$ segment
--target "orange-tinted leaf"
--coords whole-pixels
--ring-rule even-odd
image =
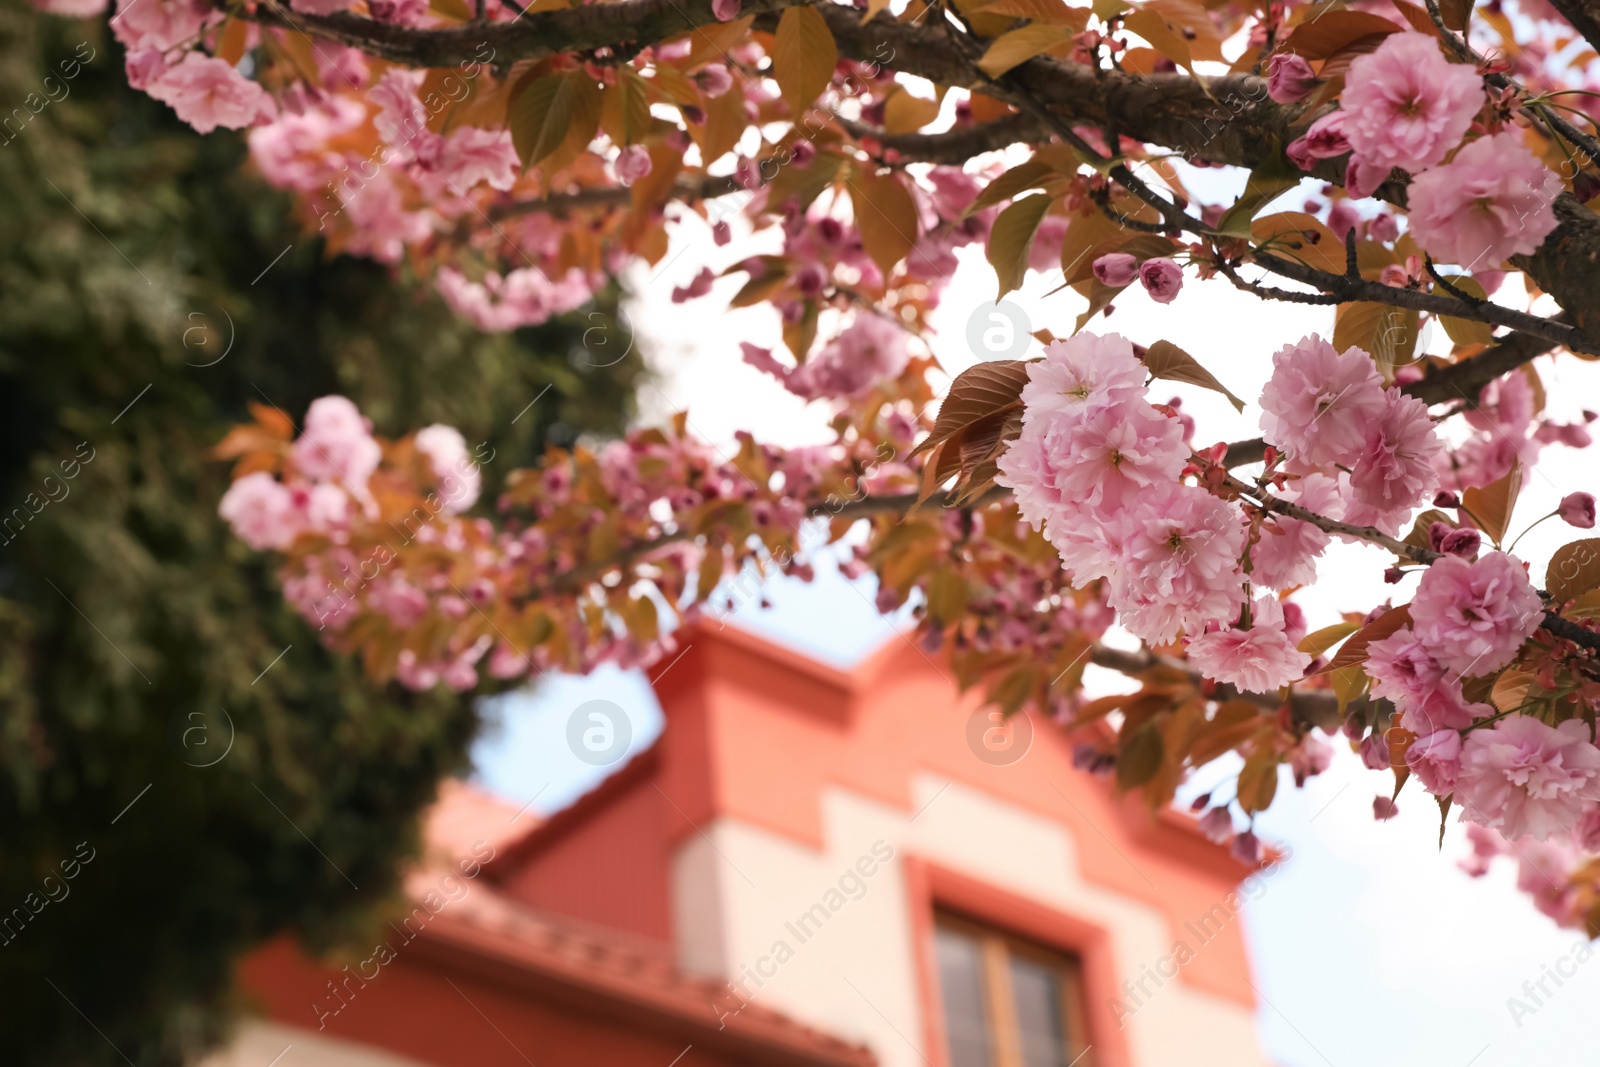
[[[831,80],[838,59],[836,44],[823,16],[812,6],[793,6],[785,9],[779,20],[772,59],[773,74],[795,119],[822,93]]]
[[[1038,228],[1054,198],[1045,194],[1033,194],[1013,202],[998,215],[991,229],[986,251],[987,260],[994,267],[999,285],[996,302],[1021,285],[1027,269],[1030,248]]]
[[[915,202],[899,177],[893,174],[877,175],[860,172],[849,182],[855,218],[866,251],[886,277],[914,246],[918,235],[918,217]]]
[[[996,360],[980,363],[957,376],[942,404],[932,432],[914,451],[914,455],[940,444],[979,420],[1019,404],[1020,392],[1028,380],[1027,363],[1015,360]]]
[[[1600,538],[1587,538],[1567,544],[1556,550],[1549,561],[1545,578],[1545,586],[1553,601],[1558,604],[1574,599],[1600,586]]]
[[[1401,32],[1402,27],[1390,20],[1374,14],[1346,9],[1334,9],[1296,27],[1282,45],[1284,51],[1296,53],[1307,59],[1326,59],[1360,38],[1371,35]]]
[[[1511,470],[1504,476],[1488,486],[1469,488],[1462,493],[1463,507],[1480,527],[1497,543],[1503,540],[1522,486],[1521,461],[1514,461]]]

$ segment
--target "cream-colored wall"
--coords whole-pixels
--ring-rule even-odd
[[[744,992],[755,1003],[774,1008],[840,1036],[869,1044],[885,1067],[924,1067],[924,1028],[914,967],[910,905],[899,857],[912,854],[1108,929],[1119,978],[1137,977],[1143,967],[1167,955],[1178,935],[1156,909],[1085,880],[1075,842],[1065,827],[958,783],[920,774],[912,782],[913,812],[889,807],[842,788],[828,788],[821,798],[825,845],[821,853],[763,829],[726,818],[705,829],[709,842],[695,836],[680,852],[675,861],[675,896],[703,902],[678,906],[699,913],[695,924],[680,925],[681,951],[704,972],[707,957],[721,950],[723,975],[736,982],[760,966],[772,975],[744,978]],[[1249,1067],[1263,1063],[1251,1011],[1239,1003],[1206,993],[1175,979],[1166,981],[1125,1023],[1133,1067]],[[897,857],[867,880],[865,895],[847,902],[804,944],[786,924],[817,902],[879,840],[894,848]],[[705,928],[712,899],[719,901],[720,947],[694,933]],[[780,964],[773,948],[781,941],[794,953]]]
[[[376,1050],[370,1046],[328,1037],[309,1030],[263,1021],[244,1023],[233,1042],[225,1049],[205,1059],[198,1067],[431,1067],[422,1061]]]

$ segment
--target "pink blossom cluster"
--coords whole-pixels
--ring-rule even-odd
[[[1543,605],[1519,560],[1494,551],[1474,561],[1447,554],[1427,568],[1409,610],[1411,623],[1369,646],[1365,669],[1372,680],[1372,693],[1396,704],[1399,727],[1416,735],[1405,754],[1410,769],[1433,795],[1455,798],[1463,820],[1492,828],[1511,838],[1530,837],[1541,841],[1571,832],[1590,812],[1600,819],[1600,754],[1587,724],[1577,718],[1553,726],[1533,716],[1514,712],[1502,716],[1494,706],[1465,699],[1462,680],[1493,675],[1509,665],[1542,622]]]
[[[1468,825],[1467,833],[1471,851],[1458,865],[1472,877],[1483,877],[1498,858],[1505,857],[1517,865],[1516,887],[1531,897],[1537,909],[1564,927],[1587,930],[1588,904],[1592,902],[1594,887],[1590,885],[1589,902],[1584,899],[1581,868],[1600,850],[1600,809],[1590,808],[1570,832],[1541,839],[1533,837],[1509,838],[1494,829],[1478,824]]]
[[[1469,433],[1446,452],[1436,457],[1435,466],[1442,488],[1458,492],[1473,487],[1487,486],[1506,476],[1515,465],[1530,470],[1548,444],[1559,444],[1582,449],[1593,441],[1585,422],[1563,423],[1538,417],[1532,367],[1505,375],[1485,385],[1478,395],[1476,406],[1463,414]]]
[[[1344,185],[1356,198],[1371,195],[1397,167],[1413,176],[1407,194],[1411,233],[1436,259],[1476,270],[1495,268],[1512,256],[1533,252],[1557,225],[1553,205],[1564,184],[1526,147],[1516,126],[1463,143],[1486,101],[1481,75],[1470,65],[1447,61],[1435,36],[1416,31],[1390,34],[1376,50],[1351,61],[1338,110],[1321,118],[1287,152],[1305,170],[1318,161],[1351,154]],[[1281,95],[1307,92],[1314,82],[1304,61],[1289,57],[1273,66],[1271,83]]]
[[[1305,489],[1316,494],[1324,516],[1396,534],[1404,520],[1429,496],[1438,481],[1433,465],[1444,449],[1424,403],[1382,383],[1370,354],[1354,346],[1340,353],[1315,334],[1282,349],[1274,355],[1272,376],[1263,392],[1261,426],[1265,439],[1287,456],[1286,470],[1303,478],[1316,473],[1324,476]]]
[[[1141,638],[1154,644],[1169,643],[1185,632],[1210,677],[1256,691],[1271,691],[1299,677],[1311,660],[1290,641],[1281,607],[1271,598],[1250,603],[1241,562],[1246,537],[1244,515],[1206,490],[1180,481],[1191,455],[1180,420],[1147,402],[1146,371],[1130,342],[1118,335],[1083,334],[1047,345],[1045,358],[1031,365],[1021,396],[1024,405],[1022,433],[1002,457],[997,481],[1012,488],[1023,516],[1049,536],[1076,585],[1104,579],[1119,622]]]
[[[908,362],[907,333],[897,325],[870,311],[860,311],[838,337],[798,367],[791,368],[779,363],[769,350],[744,342],[741,346],[747,363],[778,378],[789,391],[807,400],[823,398],[849,398],[864,392],[873,386],[898,376]]]

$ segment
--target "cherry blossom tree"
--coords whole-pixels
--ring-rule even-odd
[[[249,127],[255,167],[299,196],[305,222],[341,250],[430,275],[449,304],[487,330],[513,329],[577,307],[629,260],[661,261],[679,227],[710,225],[704,268],[671,298],[705,302],[719,273],[744,279],[732,305],[770,307],[786,351],[744,343],[737,356],[833,413],[833,443],[783,450],[746,433],[726,458],[677,419],[598,448],[555,450],[476,511],[482,457],[448,426],[381,440],[348,399],[324,397],[302,416],[264,408],[218,448],[238,469],[220,514],[250,546],[281,557],[284,594],[332,648],[360,656],[374,679],[421,689],[659,659],[681,623],[722,608],[741,575],[779,571],[806,578],[819,545],[844,545],[850,576],[874,575],[882,609],[913,605],[923,645],[1008,714],[1030,707],[1079,737],[1082,764],[1164,808],[1190,771],[1235,753],[1232,797],[1199,799],[1200,827],[1248,863],[1260,859],[1251,820],[1272,803],[1283,764],[1301,781],[1327,768],[1337,738],[1386,779],[1379,817],[1409,782],[1472,826],[1475,873],[1501,852],[1522,865],[1524,888],[1561,924],[1600,925],[1600,844],[1600,539],[1575,538],[1538,569],[1512,553],[1521,480],[1546,446],[1587,447],[1589,430],[1545,415],[1541,362],[1600,357],[1600,106],[1600,5],[1591,0],[1371,0],[1251,5],[1229,0],[856,0],[536,0],[118,0],[110,25],[127,50],[127,77],[200,130]],[[1095,324],[1135,284],[1162,303],[1196,282],[1305,306],[1309,328],[1283,340],[1259,398],[1261,438],[1225,444],[1151,389],[1155,378],[1189,383],[1246,405],[1173,340],[1139,347]],[[985,361],[944,386],[929,322],[964,246],[982,244],[1003,298],[1032,270],[1055,275],[1087,305],[1076,321],[1037,332],[1042,359]],[[1385,548],[1395,595],[1312,631],[1296,599],[1334,540]],[[1240,195],[1206,203],[1184,185],[1199,167],[1240,171]],[[1130,675],[1135,691],[1093,698],[1081,684],[1088,663]],[[1595,498],[1573,491],[1550,518],[1591,529]],[[1447,355],[1418,348],[1428,321],[1449,335]],[[1141,639],[1138,653],[1101,642],[1115,624]],[[84,0],[40,0],[81,17]]]

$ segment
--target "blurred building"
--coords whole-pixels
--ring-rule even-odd
[[[915,1067],[1248,1067],[1264,1063],[1253,1028],[1255,1003],[1239,914],[1239,882],[1249,873],[1177,814],[1157,819],[1072,765],[1070,744],[1053,728],[1028,721],[1001,725],[955,689],[946,666],[901,641],[844,673],[732,628],[688,633],[682,654],[654,682],[667,720],[662,736],[589,795],[544,822],[469,787],[450,783],[429,819],[427,860],[406,879],[413,911],[390,922],[367,957],[337,968],[275,943],[244,962],[241,978],[261,1013],[209,1067],[489,1067],[781,1065]],[[603,707],[594,719],[597,743],[607,742]]]

